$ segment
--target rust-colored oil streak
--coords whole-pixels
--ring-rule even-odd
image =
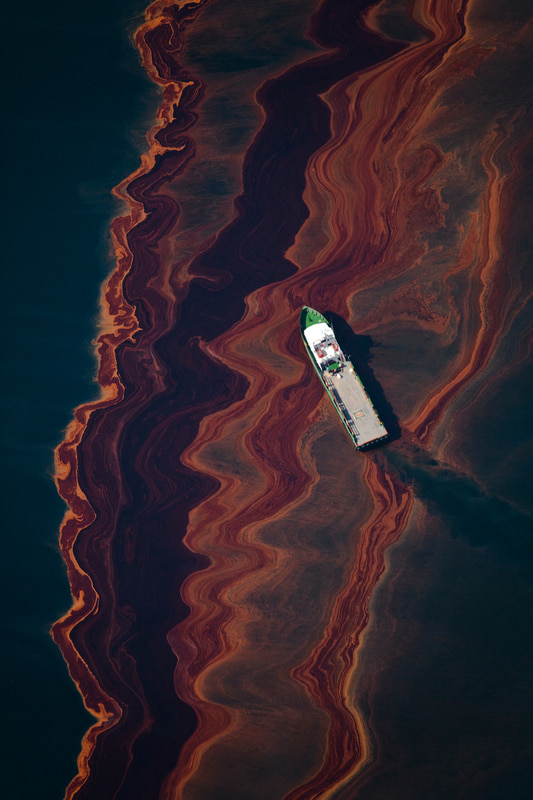
[[[474,76],[501,43],[494,36],[488,45],[470,18],[467,2],[413,4],[413,16],[431,37],[356,78],[343,80],[327,96],[332,109],[332,139],[311,161],[305,199],[313,213],[290,253],[295,260],[312,258],[319,268],[307,270],[306,277],[322,301],[324,276],[329,270],[340,288],[348,272],[356,273],[357,291],[352,293],[356,331],[383,330],[401,320],[438,339],[447,365],[427,376],[432,390],[410,398],[395,384],[402,424],[429,445],[431,430],[463,389],[489,377],[484,374],[502,337],[529,300],[523,277],[502,249],[530,137],[524,137],[524,110],[520,106],[504,120],[488,114],[482,119],[474,147],[462,141],[454,109],[463,83]],[[469,201],[461,219],[453,205],[463,203]],[[311,246],[312,240],[323,242],[319,257]],[[367,17],[367,23],[378,25],[377,11]],[[515,35],[517,45],[522,47],[521,34]],[[381,282],[387,291],[377,292]]]
[[[193,150],[190,140],[170,135],[171,122],[181,132],[193,123],[188,109],[195,104],[197,85],[182,74],[178,66],[166,72],[152,60],[155,49],[148,44],[151,35],[176,36],[176,45],[169,50],[169,62],[179,49],[178,31],[204,2],[192,0],[183,15],[172,2],[156,2],[149,7],[145,22],[135,36],[147,72],[164,90],[155,125],[147,135],[147,148],[139,168],[113,191],[124,203],[128,213],[112,221],[111,234],[117,265],[102,289],[97,352],[99,361],[97,378],[101,393],[99,400],[78,407],[55,456],[55,478],[58,491],[69,507],[61,526],[60,545],[67,567],[74,602],[70,611],[53,625],[52,634],[61,649],[87,708],[98,720],[84,737],[78,763],[79,772],[66,791],[66,798],[115,795],[116,787],[122,784],[124,764],[131,762],[132,741],[151,724],[146,696],[125,647],[114,644],[122,624],[126,631],[130,624],[113,593],[113,538],[117,533],[117,519],[129,496],[120,477],[121,436],[141,404],[160,392],[165,384],[165,366],[153,356],[152,345],[171,322],[175,297],[168,289],[168,275],[163,268],[155,269],[157,292],[144,298],[144,313],[152,313],[153,329],[140,325],[138,306],[126,297],[125,286],[135,260],[143,261],[132,245],[135,231],[142,227],[150,211],[155,221],[157,217],[148,199],[132,188],[153,176],[154,196],[160,190],[159,215],[160,235],[173,226],[180,211],[175,200],[165,193],[165,185],[183,170]],[[113,769],[96,771],[90,760],[97,758],[103,734],[118,729],[128,715],[132,719],[135,702],[142,708],[141,721],[133,724],[116,750]],[[144,374],[133,403],[126,401],[125,385],[127,370],[118,366],[118,353],[134,345]],[[97,648],[91,640],[92,620],[105,618],[106,632],[97,639]],[[98,477],[97,459],[101,450],[107,477]],[[122,690],[117,688],[123,672],[129,673]],[[121,409],[112,422],[110,416],[114,409]],[[108,414],[108,426],[100,421]],[[88,574],[89,566],[96,579]]]
[[[425,448],[429,458],[443,455],[443,420],[465,390],[495,374],[494,356],[499,342],[523,308],[521,276],[511,276],[502,245],[520,169],[525,127],[521,113],[503,123],[482,108],[473,146],[461,129],[460,99],[464,83],[474,79],[501,42],[486,40],[465,1],[412,4],[418,34],[406,48],[339,81],[324,97],[331,111],[331,137],[310,160],[304,197],[311,214],[287,254],[298,267],[298,273],[248,296],[246,315],[229,333],[203,346],[204,351],[250,381],[246,396],[231,407],[206,419],[186,456],[186,465],[217,478],[219,490],[194,510],[186,539],[189,549],[210,559],[208,568],[187,578],[182,591],[191,613],[168,637],[178,658],[175,690],[197,710],[199,723],[167,785],[169,796],[191,800],[214,797],[239,783],[241,797],[327,798],[344,789],[374,755],[353,687],[362,635],[368,621],[372,593],[385,568],[385,549],[399,538],[409,522],[414,500],[414,488],[402,484],[394,467],[397,454],[408,460]],[[403,426],[404,445],[391,444],[377,457],[357,455],[336,439],[334,413],[324,405],[317,416],[320,387],[303,369],[305,362],[297,331],[297,314],[303,303],[347,317],[355,333],[370,333],[386,344],[378,374]],[[302,564],[313,565],[323,557],[328,590],[316,589],[322,605],[320,613],[293,612],[300,628],[286,621],[287,609],[294,605]],[[345,568],[329,574],[317,531],[331,535],[333,508],[341,509],[335,522],[344,533]],[[278,714],[285,714],[286,730],[300,733],[291,739],[292,767],[267,778],[270,763],[284,764]],[[366,15],[367,31],[379,32],[384,3]],[[295,711],[317,731],[307,740],[294,721]],[[338,474],[338,485],[321,494],[328,474]],[[353,510],[354,476],[357,472],[358,503]],[[246,762],[246,776],[238,773],[238,763]],[[278,615],[275,635],[271,618]]]
[[[418,398],[410,397],[408,388],[394,381],[395,368],[383,375],[403,417],[405,438],[411,440],[410,432],[436,455],[445,452],[434,444],[432,434],[465,387],[480,388],[502,372],[493,358],[503,336],[523,310],[531,294],[524,293],[524,276],[502,254],[502,240],[510,220],[524,153],[529,142],[521,108],[504,123],[488,118],[476,138],[477,179],[469,188],[476,200],[459,225],[448,224],[452,214],[441,193],[454,171],[462,184],[462,172],[474,174],[474,159],[458,136],[455,118],[446,119],[451,89],[476,71],[492,51],[469,21],[466,3],[414,4],[412,13],[432,36],[350,82],[349,78],[327,95],[333,109],[333,137],[311,163],[306,197],[313,214],[290,255],[308,257],[310,237],[322,236],[321,269],[306,272],[323,304],[328,304],[327,269],[338,290],[343,286],[346,272],[352,271],[355,290],[349,299],[356,315],[354,330],[381,330],[387,340],[387,325],[404,320],[419,330],[439,337],[442,356],[423,385],[417,379]],[[312,659],[294,671],[328,712],[330,723],[323,765],[311,781],[287,795],[287,799],[335,796],[340,787],[360,770],[369,754],[364,731],[347,692],[352,661],[346,658],[346,638],[335,634],[335,615]],[[380,569],[363,579],[360,570],[339,597],[347,602],[357,642],[366,623],[368,602]],[[380,505],[381,483],[394,479],[385,457],[379,473],[371,469],[366,478],[377,509]],[[396,539],[406,524],[410,505],[407,501],[404,515],[391,513],[389,535]],[[358,551],[358,570],[367,567],[370,560]],[[379,563],[379,537],[367,540],[376,543],[375,557]],[[441,246],[432,244],[442,228]],[[444,444],[450,439],[450,432],[440,434]]]
[[[255,308],[235,331],[207,347],[210,355],[246,376],[251,383],[247,396],[227,410],[205,420],[194,443],[184,455],[185,464],[217,477],[220,489],[193,512],[185,541],[191,551],[209,555],[210,564],[206,569],[189,577],[182,588],[183,597],[191,609],[190,615],[169,637],[178,658],[176,688],[179,694],[196,709],[199,719],[198,728],[185,747],[175,777],[168,783],[172,796],[180,796],[187,781],[199,766],[203,753],[217,741],[244,726],[242,709],[225,707],[212,701],[216,694],[225,694],[216,673],[232,672],[231,662],[239,663],[241,656],[251,665],[249,626],[255,622],[261,624],[262,614],[248,599],[256,587],[282,584],[290,577],[291,558],[283,547],[269,545],[260,535],[261,526],[284,518],[304,502],[316,477],[312,463],[302,464],[299,451],[316,403],[316,393],[302,391],[304,375],[300,364],[286,360],[287,351],[298,352],[297,316],[292,314],[290,340],[285,341],[286,325],[281,327],[275,339],[272,334],[279,312],[266,296],[261,308]],[[276,662],[274,641],[270,661]]]
[[[117,266],[103,290],[99,358],[100,401],[80,407],[56,455],[57,488],[70,506],[60,534],[75,604],[53,631],[86,704],[98,720],[85,737],[77,776],[66,793],[73,800],[148,798],[183,800],[314,800],[354,796],[379,758],[380,742],[359,692],[378,582],[385,572],[387,548],[421,520],[412,513],[423,481],[462,463],[452,445],[482,389],[527,354],[524,309],[531,293],[523,268],[508,254],[527,141],[524,88],[491,104],[497,76],[532,48],[528,33],[509,20],[502,30],[470,0],[418,0],[405,6],[401,42],[390,38],[398,18],[398,3],[357,0],[292,0],[286,4],[311,20],[308,39],[271,66],[249,50],[237,55],[217,39],[222,16],[231,43],[232,21],[217,3],[153,2],[136,37],[146,71],[163,90],[163,101],[139,169],[114,190],[129,212],[112,224]],[[303,304],[331,313],[392,435],[392,441],[374,455],[355,452],[305,356],[297,323]],[[194,20],[198,34],[188,55],[208,73],[203,85],[181,62],[185,32]],[[240,153],[232,130],[219,140],[216,124],[230,127],[243,114],[241,100],[253,108]],[[238,181],[212,168],[240,163]],[[243,31],[260,25],[243,2]],[[184,180],[192,208],[177,202]],[[273,58],[269,31],[260,52]],[[389,658],[384,642],[379,664]],[[183,134],[194,126],[195,140]]]
[[[378,462],[368,460],[365,479],[374,499],[374,512],[361,530],[356,562],[347,584],[336,598],[324,637],[315,647],[307,660],[293,671],[294,678],[305,685],[317,704],[325,709],[330,719],[328,742],[322,767],[310,782],[287,795],[287,800],[300,800],[311,797],[329,797],[328,789],[339,786],[366,763],[370,755],[366,741],[364,727],[350,691],[350,682],[357,664],[357,649],[369,617],[369,601],[374,588],[385,568],[384,550],[402,534],[412,506],[413,493],[393,480]]]
[[[431,5],[435,17],[424,18],[429,40],[413,46],[374,68],[339,83],[327,96],[332,109],[332,138],[312,160],[309,171],[311,180],[305,197],[317,219],[328,220],[322,233],[327,242],[321,255],[322,270],[343,267],[347,270],[357,269],[358,291],[375,284],[380,276],[403,275],[419,261],[425,250],[424,235],[442,226],[444,222],[439,191],[430,185],[430,180],[447,158],[427,135],[427,129],[439,107],[441,90],[451,81],[481,59],[483,54],[476,49],[466,59],[458,57],[457,50],[464,38],[463,2]]]
[[[470,279],[478,284],[470,292],[469,304],[463,308],[464,326],[469,328],[469,338],[454,366],[454,373],[449,375],[445,385],[435,391],[424,407],[405,424],[424,442],[431,429],[442,417],[442,413],[465,386],[470,386],[481,377],[485,368],[490,362],[506,329],[508,330],[528,299],[526,294],[519,303],[522,290],[521,282],[516,280],[512,263],[503,256],[500,238],[511,213],[514,187],[520,168],[519,152],[525,148],[523,142],[514,145],[509,142],[509,132],[502,127],[492,131],[483,143],[481,161],[487,177],[485,189],[481,195],[478,219],[474,221],[476,242],[472,253],[470,240],[465,242]]]

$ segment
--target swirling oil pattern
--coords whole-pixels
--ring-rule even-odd
[[[101,399],[78,409],[56,456],[56,486],[69,505],[60,536],[75,602],[52,630],[95,723],[85,738],[67,799],[264,800],[527,797],[532,787],[529,673],[532,576],[529,403],[526,383],[531,356],[532,273],[528,268],[527,236],[531,217],[530,75],[533,34],[529,4],[506,0],[286,0],[265,4],[226,0],[173,3],[161,0],[150,5],[135,38],[145,69],[163,93],[139,169],[115,189],[127,211],[111,223],[117,264],[103,290],[98,350]],[[389,443],[365,454],[355,451],[305,357],[297,322],[302,304],[329,314],[342,345],[352,356],[391,435]]]

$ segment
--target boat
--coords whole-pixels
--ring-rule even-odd
[[[322,314],[312,308],[304,306],[300,315],[300,329],[307,353],[324,387],[353,443],[358,450],[363,450],[382,442],[388,438],[388,433],[373,405],[350,359],[344,354],[337,341],[333,328]]]

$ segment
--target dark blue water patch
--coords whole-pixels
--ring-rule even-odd
[[[533,575],[519,566],[515,559],[489,547],[473,547],[463,540],[450,538],[435,517],[428,519],[423,533],[405,537],[390,553],[391,570],[376,593],[373,626],[366,640],[359,697],[376,735],[377,760],[356,796],[362,800],[395,797],[463,798],[473,800],[511,796],[526,797],[532,788],[529,756],[533,743],[530,720],[533,709],[528,685],[533,659],[533,650],[528,632],[533,624]],[[516,790],[507,796],[505,787]]]
[[[418,451],[413,448],[409,455],[389,449],[386,453],[390,463],[396,468],[405,482],[412,486],[419,500],[445,524],[451,536],[463,539],[474,547],[488,546],[530,568],[533,564],[533,517],[503,497],[492,494],[474,476],[439,462],[423,450]]]
[[[145,3],[125,0],[77,5],[61,0],[49,7],[31,0],[22,7],[5,8],[3,53],[10,75],[2,84],[4,149],[2,212],[4,230],[1,243],[3,268],[1,315],[3,393],[1,408],[2,445],[3,560],[1,629],[4,648],[2,675],[5,735],[2,747],[2,796],[8,799],[31,798],[58,800],[75,773],[81,738],[92,720],[69,677],[61,654],[49,636],[50,625],[70,607],[71,597],[57,542],[57,532],[65,509],[51,480],[52,456],[75,406],[96,396],[94,355],[92,349],[100,286],[110,268],[108,226],[119,205],[111,196],[111,188],[139,165],[144,133],[153,118],[160,93],[146,77],[129,36],[141,21]]]
[[[491,493],[506,498],[533,518],[533,494],[531,490],[531,477],[533,473],[533,427],[531,423],[531,408],[533,396],[533,360],[530,356],[529,362],[522,363],[499,381],[493,381],[484,387],[482,395],[478,402],[479,412],[463,424],[464,452],[474,465],[476,473]],[[533,521],[530,529],[533,534]]]

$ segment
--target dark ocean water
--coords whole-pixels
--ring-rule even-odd
[[[127,32],[134,29],[145,4],[137,1],[44,4],[33,1],[4,10],[4,74],[2,92],[4,147],[2,210],[3,228],[2,351],[4,386],[2,394],[2,490],[4,502],[2,533],[2,676],[3,702],[1,795],[8,800],[57,800],[75,773],[80,741],[91,719],[68,675],[62,656],[49,636],[49,625],[70,606],[70,592],[56,542],[64,507],[50,477],[53,450],[70,420],[72,408],[96,394],[91,346],[100,284],[107,272],[107,223],[116,209],[109,192],[113,185],[138,164],[138,146],[158,98],[143,72]]]

